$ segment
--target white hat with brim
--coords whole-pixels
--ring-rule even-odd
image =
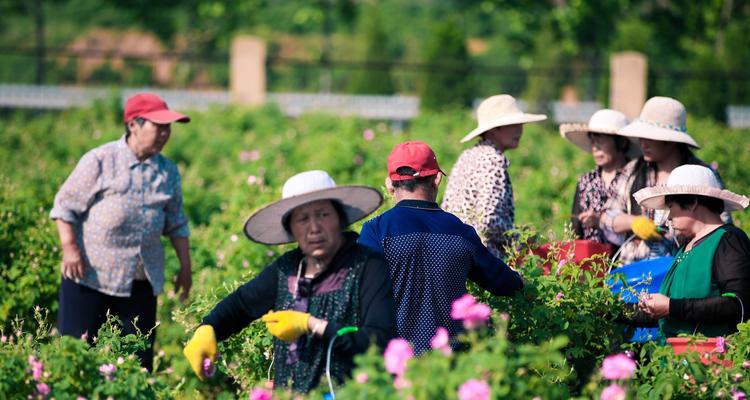
[[[684,165],[674,169],[670,174],[667,185],[644,188],[638,191],[634,195],[635,200],[642,206],[653,209],[667,209],[665,202],[665,196],[672,195],[693,195],[717,198],[724,201],[725,211],[733,211],[745,209],[750,203],[750,199],[744,195],[740,195],[724,189],[715,174],[710,168],[698,165]]]
[[[618,111],[607,109],[602,109],[593,114],[588,123],[569,123],[561,124],[559,128],[561,136],[583,150],[590,153],[592,149],[589,133],[595,133],[613,135],[619,135],[618,131],[627,125],[627,119],[625,115]],[[636,138],[626,137],[630,142],[627,153],[625,154],[627,158],[632,159],[638,157],[641,153],[639,144]]]
[[[330,200],[339,202],[343,207],[347,220],[348,225],[365,217],[374,211],[382,204],[383,198],[379,191],[372,187],[356,185],[337,186],[331,177],[325,171],[315,170],[301,173],[293,176],[286,181],[282,190],[282,199],[265,206],[254,213],[246,220],[244,227],[244,232],[249,239],[259,243],[268,244],[281,244],[295,241],[294,237],[284,229],[283,221],[291,211],[302,205],[320,200]]]
[[[638,118],[620,130],[618,133],[623,136],[669,142],[683,143],[695,148],[700,148],[696,141],[687,133],[686,124],[686,110],[683,104],[676,100],[668,97],[653,97],[646,102]]]
[[[509,95],[496,95],[483,100],[477,109],[477,114],[478,126],[460,140],[462,144],[496,127],[542,121],[547,119],[547,115],[537,114],[528,114],[521,111],[517,104],[516,99]]]

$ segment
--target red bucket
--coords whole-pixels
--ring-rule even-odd
[[[719,364],[729,367],[733,366],[731,360],[722,360],[719,356],[722,350],[717,347],[718,338],[709,338],[702,340],[697,340],[692,338],[682,337],[673,337],[667,338],[667,342],[672,346],[675,354],[678,355],[688,352],[695,352],[700,354],[700,359],[703,364],[708,365],[712,363]]]
[[[561,247],[557,259],[558,263],[562,260],[578,263],[585,261],[582,265],[582,269],[592,271],[596,271],[596,275],[602,277],[606,274],[607,270],[605,261],[601,259],[591,260],[590,258],[596,255],[603,255],[610,256],[612,252],[612,245],[608,243],[602,243],[589,240],[576,240],[562,243],[559,242],[555,243]],[[553,243],[547,243],[532,251],[532,253],[546,259],[553,247]],[[542,267],[547,275],[549,274],[553,266],[546,262]]]

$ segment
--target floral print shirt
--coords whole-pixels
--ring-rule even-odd
[[[173,237],[185,237],[189,235],[188,222],[183,210],[180,175],[176,166],[160,153],[140,162],[127,144],[124,136],[119,140],[105,144],[86,153],[57,193],[49,217],[63,220],[73,225],[76,233],[76,240],[86,264],[85,275],[78,283],[112,296],[126,297],[130,295],[133,281],[139,273],[149,280],[156,296],[164,289],[164,251],[160,239],[162,235]]]
[[[595,169],[581,176],[578,181],[573,203],[571,220],[574,230],[579,238],[603,243],[607,242],[606,237],[599,227],[584,227],[578,217],[579,214],[585,211],[593,211],[599,213],[605,210],[605,206],[608,199],[615,196],[618,183],[625,175],[622,168],[616,171],[615,176],[609,184],[605,183],[602,177],[602,168],[596,167]]]
[[[473,226],[488,249],[497,257],[502,259],[505,255],[504,248],[512,239],[505,233],[514,228],[514,202],[512,185],[508,169],[510,163],[500,148],[487,139],[480,139],[474,146],[467,149],[460,155],[450,173],[442,204],[443,209],[458,216],[464,223]]]

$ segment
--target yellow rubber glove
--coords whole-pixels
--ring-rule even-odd
[[[633,219],[631,225],[631,229],[635,235],[639,238],[643,240],[655,240],[661,237],[655,225],[649,218],[642,216],[638,216]]]
[[[199,379],[203,380],[204,376],[203,371],[203,360],[208,357],[213,363],[217,352],[217,344],[214,330],[212,326],[208,325],[202,325],[196,329],[193,336],[184,348],[183,353],[187,359],[191,367]]]
[[[309,333],[308,322],[311,314],[290,310],[277,311],[279,312],[270,311],[261,318],[266,324],[268,331],[274,336],[286,342],[294,342],[303,334]]]

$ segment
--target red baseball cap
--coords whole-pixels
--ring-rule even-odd
[[[166,124],[174,122],[179,122],[186,123],[191,120],[188,116],[178,113],[169,109],[165,101],[160,97],[151,93],[139,93],[127,99],[124,109],[124,122],[126,123],[135,118],[140,117],[158,124]]]
[[[387,163],[389,176],[392,181],[397,181],[410,180],[419,177],[433,176],[439,173],[446,175],[440,168],[433,150],[425,143],[419,141],[408,141],[399,144],[395,147],[388,157]],[[417,172],[412,175],[401,175],[397,173],[397,169],[403,167],[409,167]]]

